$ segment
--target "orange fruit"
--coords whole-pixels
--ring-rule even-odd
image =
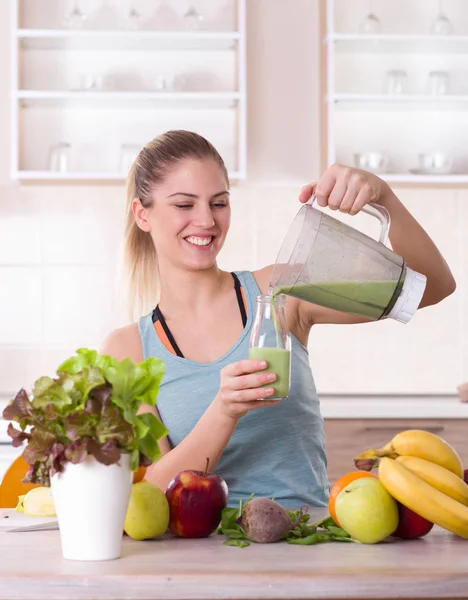
[[[18,496],[24,495],[29,491],[40,486],[39,484],[23,483],[22,479],[26,476],[29,466],[21,455],[15,459],[6,472],[0,486],[0,508],[15,508],[18,502]]]
[[[144,476],[146,472],[146,468],[145,466],[141,466],[134,472],[133,479],[133,483],[137,483],[143,480]]]
[[[338,526],[340,525],[336,516],[335,507],[335,503],[336,499],[342,490],[348,486],[352,482],[359,478],[370,477],[377,478],[377,476],[370,472],[360,471],[354,471],[348,473],[344,475],[339,479],[335,482],[330,491],[329,501],[328,506],[330,515]]]

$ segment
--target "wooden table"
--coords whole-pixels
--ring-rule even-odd
[[[137,598],[141,600],[282,599],[379,599],[383,598],[442,599],[468,598],[468,542],[435,527],[426,538],[412,541],[387,542],[376,545],[332,543],[306,547],[282,543],[266,545],[255,544],[243,549],[223,546],[224,537],[217,535],[201,540],[186,540],[173,537],[138,543],[125,536],[122,559],[105,562],[81,562],[67,561],[62,558],[58,531],[0,533],[0,600],[53,600],[76,599],[123,600]]]

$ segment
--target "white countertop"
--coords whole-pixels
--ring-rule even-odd
[[[339,419],[366,418],[370,419],[393,418],[429,419],[434,418],[468,418],[468,403],[460,402],[457,395],[420,395],[396,396],[378,395],[372,396],[368,395],[342,396],[325,395],[320,395],[322,417],[329,419]]]
[[[460,402],[457,395],[381,395],[341,395],[319,394],[322,416],[328,419],[338,419],[367,418],[372,419],[389,418],[419,418],[423,419],[440,418],[468,418],[468,403]],[[1,413],[8,400],[0,395],[0,443],[10,443],[10,439],[6,432],[7,423],[1,419]]]

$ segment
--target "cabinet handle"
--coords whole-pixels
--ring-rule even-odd
[[[364,429],[365,432],[370,432],[372,431],[381,433],[382,432],[386,432],[391,433],[395,435],[400,432],[405,430],[403,428],[399,428],[395,426],[381,426],[375,425],[377,426],[365,426]],[[431,433],[438,434],[444,431],[445,427],[444,425],[438,425],[436,426],[430,426],[420,427],[420,429]]]

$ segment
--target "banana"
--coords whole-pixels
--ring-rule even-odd
[[[396,460],[384,457],[379,460],[379,479],[382,484],[395,499],[427,520],[463,538],[468,539],[468,507],[465,506],[434,488],[405,467],[402,463]]]
[[[417,457],[409,456],[399,456],[396,460],[424,481],[436,489],[464,505],[468,507],[468,485],[459,477],[452,472],[434,463]]]
[[[452,446],[435,434],[422,430],[407,430],[397,434],[387,445],[379,449],[369,450],[354,458],[356,467],[363,470],[369,470],[378,464],[378,458],[383,457],[397,458],[399,456],[411,456],[420,458],[436,464],[452,472],[459,477],[463,479],[463,466],[459,456]]]

